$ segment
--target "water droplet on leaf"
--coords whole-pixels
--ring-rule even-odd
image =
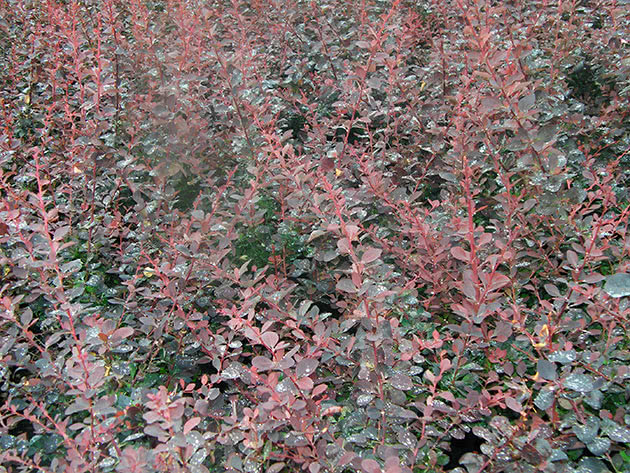
[[[584,374],[577,374],[573,373],[568,376],[564,381],[564,387],[580,393],[587,393],[593,390],[595,386],[595,384],[591,376]]]
[[[624,273],[617,273],[606,278],[606,282],[603,289],[609,295],[614,298],[618,298],[625,297],[630,295],[630,274]]]

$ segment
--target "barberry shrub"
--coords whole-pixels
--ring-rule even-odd
[[[630,11],[623,1],[363,0],[359,1],[9,0],[0,3],[0,384],[0,460],[6,472],[386,472],[620,472],[630,470],[629,343],[630,286],[629,181]]]

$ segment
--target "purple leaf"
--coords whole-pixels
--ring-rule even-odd
[[[395,373],[389,380],[389,382],[394,388],[405,391],[413,388],[413,383],[410,377],[404,374],[400,373]]]
[[[544,287],[547,293],[553,297],[560,297],[561,295],[557,287],[550,283],[548,283],[544,285]]]
[[[363,253],[362,258],[362,263],[367,264],[372,262],[376,260],[381,256],[382,250],[370,247]]]
[[[115,340],[121,340],[126,338],[130,336],[134,333],[134,329],[130,327],[124,327],[117,329],[112,335],[112,339]]]
[[[269,359],[265,357],[261,356],[256,356],[252,361],[252,365],[256,368],[258,372],[268,371],[274,367],[274,363]]]
[[[357,289],[355,285],[351,279],[347,278],[344,278],[339,280],[336,286],[337,290],[349,293],[356,293]]]
[[[465,262],[469,262],[470,260],[470,252],[467,251],[460,247],[454,247],[452,248],[451,249],[451,253],[453,257],[460,260]]]
[[[351,246],[349,240],[346,238],[342,238],[337,241],[337,248],[339,249],[340,253],[341,254],[345,254],[349,253],[350,247]]]
[[[511,397],[507,397],[506,399],[505,397],[505,403],[507,407],[516,412],[520,413],[523,409],[522,405],[520,402],[515,399]]]
[[[315,371],[319,364],[318,360],[311,358],[306,358],[299,361],[296,367],[296,372],[297,376],[301,378],[307,376],[311,374]]]
[[[261,335],[261,339],[262,341],[268,348],[273,349],[277,344],[279,340],[279,337],[277,333],[273,332],[266,332]]]
[[[195,427],[200,423],[201,419],[200,417],[193,417],[186,422],[183,427],[183,431],[184,435],[186,435]]]
[[[379,464],[375,460],[371,459],[364,459],[361,463],[361,467],[364,472],[369,473],[381,473],[382,471]]]

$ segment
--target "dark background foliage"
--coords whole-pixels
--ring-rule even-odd
[[[440,472],[621,472],[630,470],[629,269],[629,10],[621,1],[292,1],[6,0],[0,4],[0,454],[2,471],[81,472]]]

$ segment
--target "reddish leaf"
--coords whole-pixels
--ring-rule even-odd
[[[590,284],[596,284],[600,282],[606,278],[602,275],[597,273],[593,273],[584,277],[583,276],[583,281]]]
[[[278,462],[271,465],[271,466],[266,469],[267,473],[279,473],[283,470],[286,465],[284,462]]]
[[[385,473],[402,473],[402,469],[400,465],[400,461],[398,457],[396,456],[389,456],[385,461]]]
[[[462,291],[465,296],[472,301],[475,301],[477,297],[477,292],[474,284],[472,280],[472,274],[467,270],[464,274],[464,279],[462,287]]]
[[[324,417],[341,413],[343,411],[343,407],[341,406],[332,406],[327,408],[322,411],[321,416]]]
[[[261,337],[262,342],[268,347],[272,349],[276,346],[279,340],[279,337],[277,333],[269,331],[262,334]]]
[[[53,237],[53,240],[56,241],[62,240],[70,231],[72,226],[66,225],[55,230]]]
[[[335,163],[333,159],[326,157],[320,160],[320,165],[321,169],[325,172],[329,171],[335,168]]]
[[[483,114],[494,113],[498,108],[502,107],[501,102],[499,99],[493,96],[482,97],[479,111]]]
[[[157,423],[153,423],[148,425],[143,429],[144,433],[150,436],[159,438],[164,439],[170,438],[169,434]]]
[[[346,238],[342,238],[337,241],[337,246],[340,252],[340,254],[348,254],[350,250],[350,243],[348,239]]]
[[[193,417],[186,422],[183,427],[183,431],[184,435],[186,435],[200,423],[201,419],[200,417]]]
[[[507,407],[516,412],[520,413],[523,409],[522,404],[515,399],[511,397],[507,397],[506,399],[505,397],[505,403]]]
[[[304,391],[309,391],[313,388],[314,384],[313,380],[309,377],[304,377],[296,380],[296,384],[298,388]]]
[[[454,395],[451,392],[445,391],[439,393],[439,396],[447,400],[452,403],[455,403],[456,400]]]
[[[488,289],[490,292],[495,291],[512,283],[508,277],[498,273],[493,273],[490,285]]]
[[[347,225],[346,228],[347,233],[349,238],[350,238],[350,241],[355,241],[360,231],[359,227],[355,225]]]
[[[482,233],[479,238],[477,243],[479,246],[483,246],[491,242],[494,236],[490,233]]]
[[[112,334],[112,339],[119,340],[124,339],[130,336],[134,333],[134,329],[130,327],[122,327],[118,329]]]
[[[365,459],[361,461],[361,466],[362,470],[366,473],[382,473],[379,463],[372,459]]]
[[[560,297],[561,295],[557,287],[550,283],[548,283],[544,285],[544,287],[547,293],[553,297]]]
[[[512,325],[506,322],[498,321],[495,328],[492,332],[491,335],[497,342],[502,343],[507,341],[512,334]]]
[[[337,463],[340,466],[344,466],[351,462],[357,455],[356,453],[350,451],[346,451],[342,456]]]
[[[469,262],[470,260],[470,252],[463,249],[464,248],[458,247],[452,247],[451,249],[451,253],[453,257],[460,260],[465,262]]]
[[[148,411],[143,414],[143,417],[146,422],[150,424],[159,421],[160,421],[164,418],[161,415],[153,411]]]
[[[298,377],[308,376],[314,372],[320,363],[316,359],[310,358],[305,358],[298,362],[296,369],[296,373]]]
[[[382,250],[370,247],[363,253],[362,258],[362,263],[367,264],[372,262],[376,260],[381,256]]]
[[[261,356],[256,356],[252,361],[252,365],[256,368],[258,372],[263,372],[271,369],[274,367],[274,363],[269,359],[265,357]]]

